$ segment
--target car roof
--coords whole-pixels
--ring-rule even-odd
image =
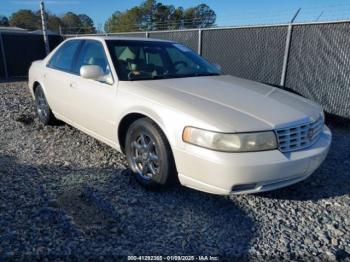
[[[150,38],[134,37],[116,36],[108,36],[102,35],[100,36],[78,36],[70,38],[69,39],[69,40],[73,39],[86,40],[123,40],[138,41],[142,41],[159,42],[163,42],[174,43],[174,41],[161,39]]]

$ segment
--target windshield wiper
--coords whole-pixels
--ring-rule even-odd
[[[217,73],[203,73],[205,72],[199,73],[197,72],[195,73],[183,75],[176,75],[171,77],[181,78],[194,77],[209,76],[217,76],[221,74]]]
[[[210,76],[217,76],[221,74],[217,73],[207,73],[201,72],[203,73],[195,73],[180,75],[172,74],[174,75],[165,75],[166,78],[184,78],[193,77]]]
[[[167,75],[159,75],[157,76],[152,76],[142,77],[138,77],[130,78],[129,81],[147,80],[153,80],[162,79],[166,79],[170,77]]]

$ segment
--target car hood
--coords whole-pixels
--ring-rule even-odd
[[[177,109],[213,126],[216,130],[224,132],[240,132],[277,129],[292,123],[296,124],[316,119],[320,115],[322,108],[316,104],[300,96],[282,90],[277,88],[252,81],[230,76],[207,76],[205,77],[197,77],[157,80],[140,81],[128,82],[134,84],[135,92],[163,104]]]

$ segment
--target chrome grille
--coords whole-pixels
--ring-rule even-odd
[[[279,144],[279,148],[281,152],[286,152],[293,151],[305,148],[311,145],[317,141],[323,129],[324,123],[323,119],[324,118],[320,117],[315,121],[299,125],[281,129],[277,129],[276,132]]]

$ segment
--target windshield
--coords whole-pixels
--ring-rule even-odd
[[[146,80],[176,78],[202,76],[219,75],[220,73],[218,69],[187,47],[177,43],[154,41],[113,40],[108,40],[107,43],[112,59],[118,74],[119,79],[123,81]]]

